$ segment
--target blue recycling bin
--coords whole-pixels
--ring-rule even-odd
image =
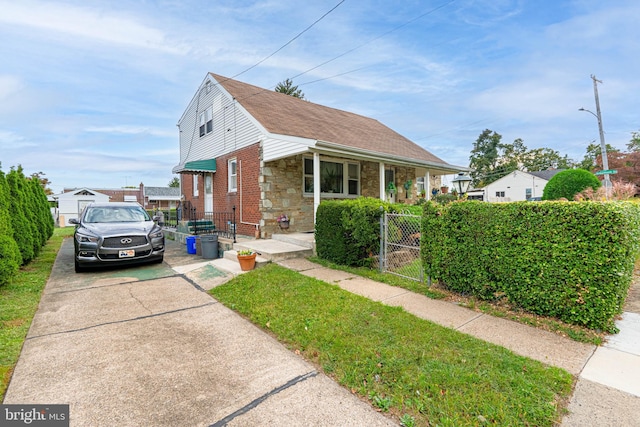
[[[190,254],[195,254],[197,253],[196,244],[196,236],[188,236],[187,238],[186,236],[186,241],[187,253]]]

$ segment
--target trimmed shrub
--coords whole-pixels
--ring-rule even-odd
[[[380,232],[380,218],[383,213],[391,209],[390,204],[378,199],[361,197],[356,199],[339,201],[329,200],[321,202],[316,215],[316,249],[318,256],[333,262],[344,265],[365,265],[369,263],[371,256],[379,252]]]
[[[557,200],[563,198],[569,200],[573,200],[575,195],[589,188],[596,190],[602,185],[596,176],[587,170],[581,169],[570,169],[560,172],[552,177],[543,190],[542,200]]]
[[[431,230],[435,242],[423,238],[423,262],[436,278],[449,288],[457,292],[475,295],[486,300],[504,298],[529,312],[556,317],[566,322],[607,331],[615,331],[614,319],[621,311],[632,277],[635,261],[640,251],[640,206],[629,202],[602,203],[596,202],[561,202],[531,203],[523,202],[500,204],[473,202],[451,203],[439,209],[426,205],[423,223],[423,235]]]

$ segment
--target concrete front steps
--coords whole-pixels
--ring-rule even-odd
[[[213,266],[221,270],[234,275],[242,273],[237,257],[238,250],[249,249],[255,251],[258,255],[256,258],[256,269],[270,262],[276,262],[293,258],[305,258],[313,255],[315,248],[314,233],[292,233],[287,235],[274,234],[271,239],[251,239],[238,237],[237,242],[233,244],[233,249],[224,250],[222,258],[209,261]]]

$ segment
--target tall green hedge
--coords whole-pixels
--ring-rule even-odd
[[[40,184],[39,180],[25,177],[22,167],[14,168],[6,175],[0,170],[0,285],[7,283],[15,274],[21,264],[26,264],[36,257],[53,233],[54,223],[44,190]]]
[[[627,202],[561,202],[492,204],[479,202],[463,202],[442,206],[425,205],[422,234],[430,238],[422,240],[422,256],[424,264],[433,276],[454,291],[474,295],[484,299],[504,298],[530,312],[556,317],[566,322],[608,331],[614,331],[614,317],[621,312],[631,280],[635,261],[640,251],[640,206]]]
[[[22,260],[19,248],[13,237],[13,228],[9,211],[9,189],[5,175],[0,169],[0,286],[7,283],[15,274],[18,270]]]

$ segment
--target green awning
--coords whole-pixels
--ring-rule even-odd
[[[206,160],[198,160],[194,161],[186,162],[184,166],[183,171],[187,172],[191,171],[196,172],[216,172],[216,159],[208,159]]]

